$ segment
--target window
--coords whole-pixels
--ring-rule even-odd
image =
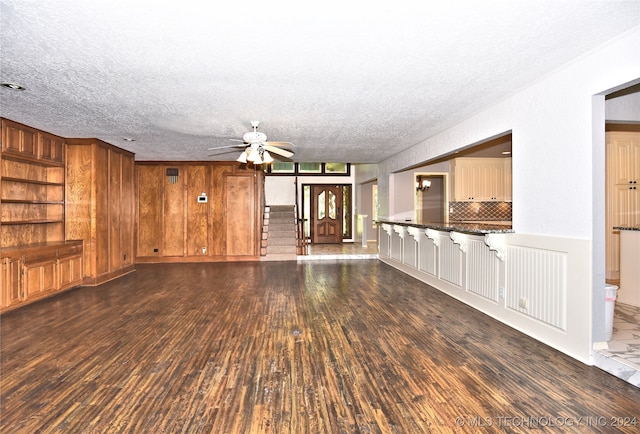
[[[298,163],[298,172],[301,173],[310,173],[315,174],[322,173],[322,168],[321,163]]]
[[[270,172],[276,174],[291,174],[295,173],[295,163],[293,162],[273,162],[270,168]]]
[[[348,170],[347,169],[347,164],[345,163],[325,163],[325,173],[330,174],[346,174]]]
[[[350,176],[350,163],[305,163],[283,162],[274,162],[265,166],[264,170],[267,175],[303,175],[326,176]]]

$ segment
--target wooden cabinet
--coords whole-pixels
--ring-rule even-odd
[[[236,260],[254,260],[259,258],[262,206],[262,187],[263,172],[232,162],[191,163],[179,162],[137,162],[136,167],[137,204],[136,208],[136,262],[206,262]],[[167,169],[178,169],[177,180],[167,176]],[[197,199],[206,196],[206,201]]]
[[[0,278],[1,283],[0,290],[2,303],[0,309],[12,307],[18,304],[24,299],[24,295],[22,291],[22,284],[21,280],[22,272],[22,261],[20,257],[3,257],[1,266],[2,266]]]
[[[84,239],[84,285],[96,285],[134,270],[133,258],[134,208],[134,154],[96,139],[67,139],[66,152],[67,163],[66,172],[67,185],[65,198],[67,222],[65,233],[67,239]]]
[[[2,207],[0,222],[0,242],[3,247],[9,247],[64,240],[64,155],[62,138],[7,120],[1,119],[2,139],[0,193],[0,200]]]
[[[7,119],[2,119],[0,123],[2,140],[0,158],[0,200],[1,206],[0,229],[1,256],[0,295],[0,311],[8,310],[82,283],[82,241],[65,241],[65,139]]]
[[[7,119],[2,119],[2,151],[4,155],[16,155],[25,158],[36,159],[38,154],[37,145],[37,141],[38,130]]]
[[[511,201],[511,158],[457,158],[452,161],[453,201],[459,202],[464,201]]]
[[[620,279],[620,232],[612,228],[619,226],[625,227],[640,226],[640,132],[622,132],[612,131],[606,133],[606,235],[605,239],[606,247],[606,279]]]
[[[82,254],[83,248],[82,241],[72,241],[44,243],[26,246],[19,246],[2,250],[2,273],[1,277],[2,285],[0,290],[2,294],[0,310],[5,311],[34,301],[72,287],[80,285],[82,281]]]

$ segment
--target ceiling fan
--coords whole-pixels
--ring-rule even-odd
[[[240,144],[209,148],[207,150],[213,150],[236,147],[241,148],[245,148],[236,161],[243,163],[250,162],[254,164],[273,163],[273,157],[271,157],[270,152],[279,156],[286,158],[290,158],[295,153],[286,149],[282,149],[282,147],[290,147],[295,145],[289,142],[279,142],[267,141],[267,137],[264,133],[256,131],[260,123],[259,121],[252,121],[251,124],[253,130],[244,134],[242,139],[229,139],[233,141],[243,142]]]

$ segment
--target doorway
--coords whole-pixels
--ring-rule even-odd
[[[311,207],[310,211],[311,217],[310,221],[311,231],[311,242],[315,244],[323,243],[332,244],[342,243],[342,230],[343,224],[342,217],[343,213],[342,206],[343,200],[342,187],[333,185],[311,185]]]
[[[448,221],[448,215],[446,207],[447,200],[445,187],[446,185],[446,174],[420,173],[415,173],[416,181],[418,176],[430,182],[429,188],[421,190],[416,189],[416,201],[415,206],[417,222],[428,222],[435,223]]]

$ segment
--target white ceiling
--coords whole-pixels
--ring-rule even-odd
[[[0,0],[1,81],[24,85],[24,92],[0,88],[0,115],[65,137],[95,137],[136,153],[136,160],[233,160],[239,152],[214,155],[206,148],[231,144],[228,138],[239,138],[250,129],[250,120],[261,120],[260,129],[271,140],[296,143],[294,161],[379,162],[455,124],[640,23],[640,1],[569,0],[364,2],[238,1],[231,2],[110,0]]]

